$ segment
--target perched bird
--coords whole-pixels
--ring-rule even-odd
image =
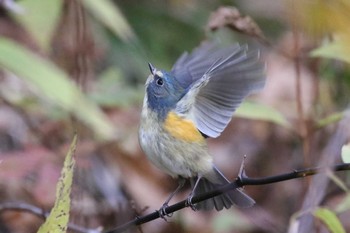
[[[236,44],[230,47],[220,48],[216,43],[206,42],[194,50],[191,54],[185,53],[178,59],[170,72],[159,70],[149,64],[151,74],[148,78],[145,85],[145,94],[139,131],[139,140],[142,148],[148,158],[154,165],[175,178],[179,178],[179,186],[166,201],[161,210],[161,214],[166,215],[164,210],[170,200],[183,186],[186,180],[190,180],[192,188],[191,193],[188,198],[188,202],[191,206],[191,200],[194,195],[212,190],[219,186],[229,182],[213,163],[212,157],[208,151],[206,137],[217,138],[228,124],[235,110],[248,94],[262,88],[265,82],[264,71],[264,66],[259,59],[259,53],[255,51],[249,51],[247,47]],[[236,189],[199,203],[194,208],[204,210],[229,208],[234,204],[241,207],[250,207],[256,202],[244,193],[240,189]]]

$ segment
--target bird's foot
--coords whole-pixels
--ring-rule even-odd
[[[166,209],[168,206],[167,202],[166,204],[165,202],[163,205],[158,211],[160,218],[165,219],[163,220],[167,221],[167,218],[165,217],[169,217],[169,218],[173,216],[173,213],[168,214],[166,211]]]
[[[188,206],[192,208],[191,209],[194,211],[197,211],[196,204],[194,204],[192,203],[192,199],[194,195],[192,192],[188,197],[186,203],[187,208]]]

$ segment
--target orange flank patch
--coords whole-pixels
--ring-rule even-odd
[[[203,142],[204,138],[191,121],[187,119],[184,119],[180,117],[173,112],[169,112],[164,124],[165,130],[171,135],[177,139],[179,139],[188,142]]]

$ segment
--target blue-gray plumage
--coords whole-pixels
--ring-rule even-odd
[[[185,90],[179,83],[172,75],[172,74],[165,71],[160,71],[158,75],[155,72],[153,79],[155,80],[149,84],[149,88],[146,90],[148,98],[148,107],[152,110],[158,112],[160,119],[165,119],[166,115],[172,108],[174,108],[178,101],[182,98],[185,93]],[[150,63],[150,69],[155,69]],[[159,76],[161,73],[162,77]]]
[[[259,60],[259,54],[254,51],[249,51],[246,46],[241,47],[237,44],[227,48],[218,48],[216,44],[210,43],[205,43],[190,54],[184,53],[177,61],[170,72],[159,70],[149,64],[151,73],[146,82],[146,92],[144,100],[139,133],[140,144],[146,155],[156,166],[175,178],[190,179],[193,188],[188,200],[190,202],[193,195],[211,190],[218,186],[229,182],[213,163],[211,155],[209,154],[205,137],[218,137],[228,124],[234,112],[238,106],[249,93],[262,88],[265,82],[264,73],[264,66]],[[248,207],[254,204],[253,200],[241,191],[237,189],[197,204],[195,208],[208,210],[214,208],[218,210],[230,207],[234,204],[244,207]],[[163,207],[167,205],[171,198],[182,186],[185,182],[181,181],[179,187],[168,199]]]

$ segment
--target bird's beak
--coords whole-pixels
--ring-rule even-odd
[[[152,75],[154,75],[156,71],[156,68],[150,63],[148,63],[149,67],[150,70]]]

